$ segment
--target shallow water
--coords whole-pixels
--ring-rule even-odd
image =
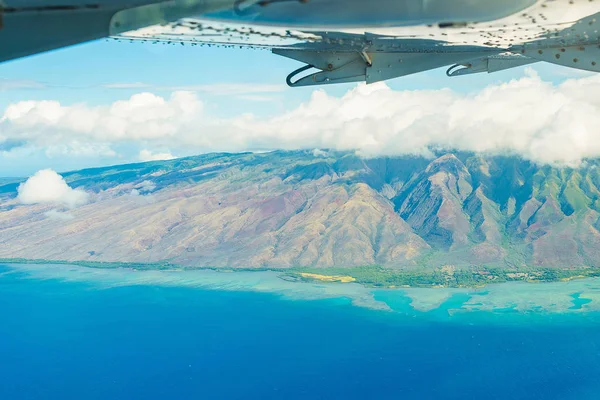
[[[577,285],[500,285],[476,291],[420,289],[401,291],[365,289],[359,285],[314,285],[281,281],[274,274],[167,273],[95,270],[71,266],[0,266],[0,399],[108,399],[221,398],[350,399],[598,399],[600,392],[600,315],[593,307],[597,281],[581,282]],[[548,289],[546,300],[542,295],[544,287]],[[584,305],[579,299],[593,299]]]

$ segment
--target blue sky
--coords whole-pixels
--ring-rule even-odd
[[[211,127],[222,125],[228,119],[247,114],[273,122],[280,115],[291,112],[310,100],[315,90],[324,90],[329,97],[338,98],[353,90],[355,84],[332,85],[321,89],[309,88],[288,89],[284,82],[286,74],[300,66],[298,62],[273,55],[263,50],[214,48],[102,40],[0,64],[0,117],[10,105],[29,100],[37,101],[50,100],[58,102],[63,106],[85,103],[86,107],[106,106],[144,92],[167,99],[173,92],[191,90],[202,103],[203,112],[210,114],[213,121]],[[15,139],[10,145],[0,143],[0,176],[23,176],[48,167],[61,171],[79,168],[138,161],[141,150],[178,156],[218,150],[219,146],[182,145],[178,152],[165,142],[140,141],[133,138],[109,143],[111,151],[97,156],[91,153],[60,154],[41,145],[15,149]],[[500,85],[513,79],[520,79],[526,75],[526,67],[494,74],[481,74],[447,79],[443,70],[436,70],[389,81],[386,85],[395,92],[448,89],[459,94],[478,92],[491,85]],[[557,86],[566,79],[587,76],[578,72],[550,65],[540,65],[534,67],[540,80]],[[0,125],[0,141],[4,126]],[[68,139],[78,141],[75,135]],[[256,142],[264,146],[265,140]],[[238,146],[234,150],[244,150]]]

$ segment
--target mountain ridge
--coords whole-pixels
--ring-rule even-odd
[[[469,153],[446,152],[429,159],[413,156],[364,159],[349,151],[278,151],[269,153],[217,153],[177,159],[73,171],[61,174],[70,185],[90,193],[90,203],[70,210],[49,204],[23,205],[17,199],[18,180],[0,184],[0,258],[16,258],[100,262],[170,263],[192,267],[263,268],[383,266],[394,269],[427,269],[451,265],[461,268],[498,267],[515,269],[533,267],[567,268],[600,266],[600,160],[588,160],[580,169],[540,166],[513,156],[486,156]]]

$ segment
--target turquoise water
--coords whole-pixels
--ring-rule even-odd
[[[376,291],[373,298],[390,306],[391,312],[355,306],[350,295],[311,300],[289,299],[278,294],[145,284],[118,286],[99,285],[97,281],[49,277],[0,267],[0,399],[368,399],[600,399],[600,314],[595,311],[566,313],[494,311],[453,312],[467,302],[484,301],[486,294],[451,293],[438,307],[421,311],[414,309],[415,299],[397,291]],[[589,307],[573,294],[573,306]]]
[[[575,293],[571,295],[573,298],[573,306],[569,309],[575,310],[579,310],[583,308],[583,306],[592,302],[592,300],[587,298],[581,297],[582,293]]]

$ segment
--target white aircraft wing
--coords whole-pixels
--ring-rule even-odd
[[[13,0],[2,8],[0,30],[0,61],[14,58],[101,37],[110,36],[120,40],[140,40],[180,45],[203,46],[250,47],[267,49],[278,55],[294,59],[305,64],[287,77],[289,86],[300,86],[363,81],[371,83],[449,65],[448,77],[483,72],[493,72],[542,61],[600,73],[600,1],[580,0],[246,0],[131,0],[127,2],[116,0],[70,0],[50,6],[44,0]]]

